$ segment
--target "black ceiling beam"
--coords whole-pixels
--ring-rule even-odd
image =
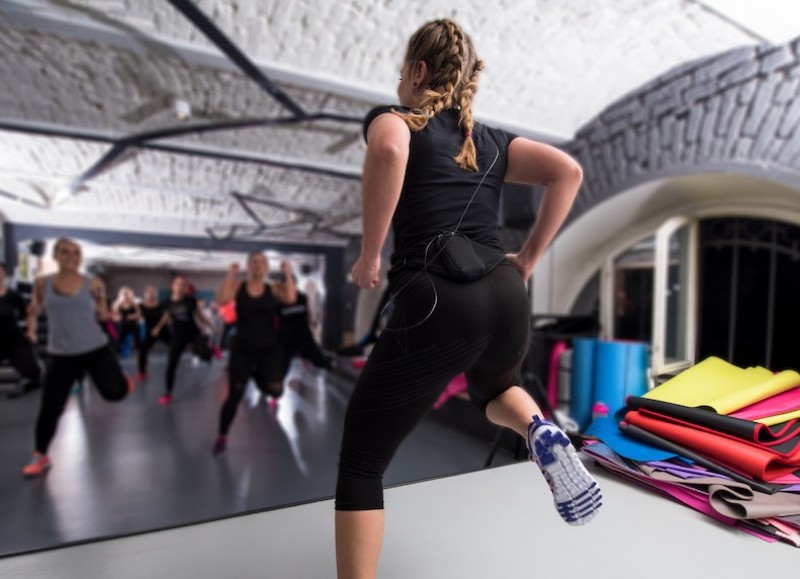
[[[174,7],[182,13],[199,29],[237,66],[250,78],[296,116],[305,116],[305,111],[286,93],[269,79],[201,10],[190,0],[168,0]]]
[[[38,203],[29,199],[3,189],[0,189],[0,197],[6,198],[16,202],[40,209],[47,209],[47,205],[43,203]]]
[[[293,124],[306,120],[330,120],[342,122],[361,123],[361,118],[322,113],[302,119],[291,117],[287,119],[250,119],[157,130],[130,135],[119,139],[100,133],[89,132],[82,130],[78,131],[68,128],[21,125],[14,122],[0,120],[0,130],[43,136],[48,136],[105,143],[115,145],[102,157],[114,156],[102,166],[108,168],[128,147],[132,147],[169,153],[180,154],[237,162],[251,163],[330,176],[347,180],[360,180],[360,175],[305,164],[256,158],[235,153],[225,153],[218,151],[206,151],[187,148],[176,143],[156,143],[149,141],[155,136],[166,137],[219,130],[254,127],[274,126],[282,124]],[[77,186],[84,185],[88,179],[83,179]],[[114,149],[118,143],[125,145]]]
[[[207,123],[181,125],[174,127],[155,129],[129,135],[115,141],[117,142],[128,141],[137,143],[192,134],[249,128],[290,125],[311,121],[322,121],[327,120],[359,124],[363,122],[363,117],[348,116],[328,113],[316,113],[299,116],[268,118],[248,118]]]
[[[361,122],[360,118],[322,113],[300,117],[287,117],[272,119],[245,119],[198,125],[160,129],[133,134],[115,141],[111,149],[88,169],[71,182],[69,189],[74,194],[90,180],[108,169],[131,147],[140,147],[145,143],[155,140],[190,134],[235,129],[290,125],[308,121],[321,120],[334,120],[352,122]],[[334,172],[321,169],[319,171],[334,175]],[[166,150],[167,146],[150,147]],[[295,167],[287,163],[286,168]],[[337,174],[337,178],[345,175]]]
[[[324,168],[316,166],[290,162],[283,162],[275,160],[271,160],[257,159],[234,153],[228,154],[216,152],[206,152],[176,147],[166,144],[145,144],[139,146],[147,149],[169,153],[182,154],[236,162],[253,163],[290,170],[294,170],[337,178],[352,181],[361,181],[361,176],[356,174]]]

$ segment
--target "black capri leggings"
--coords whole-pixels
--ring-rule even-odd
[[[308,326],[305,325],[300,327],[294,328],[279,332],[278,336],[282,351],[282,376],[286,376],[291,366],[292,359],[296,355],[308,360],[317,368],[328,368],[330,365],[323,352],[315,340]]]
[[[165,390],[169,395],[173,392],[175,383],[177,368],[182,354],[187,347],[191,347],[192,353],[207,362],[211,360],[212,352],[205,336],[198,331],[187,333],[173,333],[170,338],[166,373]]]
[[[20,333],[16,335],[6,335],[0,336],[0,359],[7,358],[12,367],[25,379],[35,383],[39,381],[41,370],[34,351],[34,345],[25,337]]]
[[[42,400],[35,432],[36,451],[46,455],[50,443],[54,437],[60,417],[63,412],[73,385],[87,371],[101,395],[108,401],[119,401],[128,394],[128,381],[111,346],[108,345],[84,354],[69,356],[52,355],[47,366],[42,394]]]
[[[336,494],[336,510],[367,510],[383,508],[382,477],[396,449],[429,409],[450,381],[461,372],[466,372],[471,400],[482,408],[518,381],[520,368],[528,347],[530,308],[525,287],[519,274],[507,263],[503,263],[479,281],[461,284],[433,274],[401,273],[392,280],[393,288],[400,288],[394,299],[394,312],[386,330],[381,334],[357,382],[346,413]],[[434,302],[434,285],[439,300],[430,317],[421,324]]]
[[[117,347],[120,352],[128,335],[131,335],[133,340],[133,346],[138,352],[141,348],[141,342],[140,327],[138,322],[132,323],[123,323],[119,324],[118,335],[119,333]]]
[[[146,334],[139,347],[138,358],[138,371],[142,374],[146,374],[148,366],[148,362],[149,352],[158,340],[160,340],[169,346],[170,342],[170,336],[168,327],[163,327],[159,335],[155,337],[151,334],[152,328],[146,328]]]

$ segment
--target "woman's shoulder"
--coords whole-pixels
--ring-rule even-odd
[[[398,105],[378,105],[369,111],[365,117],[362,130],[365,142],[367,139],[367,131],[371,123],[379,116],[384,113],[401,112],[410,112],[412,109]]]
[[[478,134],[482,133],[490,136],[495,140],[508,143],[518,136],[516,133],[503,128],[485,124],[481,122],[476,122],[473,129],[474,133]]]
[[[375,118],[381,114],[389,112],[411,112],[410,108],[395,104],[382,104],[374,107],[369,111],[365,117],[365,125],[368,125]]]

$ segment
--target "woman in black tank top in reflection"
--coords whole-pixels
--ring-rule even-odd
[[[154,286],[150,285],[145,287],[143,294],[143,301],[139,304],[139,308],[145,327],[145,334],[139,349],[138,358],[138,372],[136,376],[136,380],[146,380],[149,352],[158,340],[162,340],[165,344],[169,344],[170,333],[168,327],[164,326],[157,335],[153,335],[152,332],[163,316],[165,311],[165,304],[159,301],[157,289]]]
[[[276,314],[278,306],[294,303],[296,299],[296,291],[290,267],[286,261],[281,263],[285,281],[269,284],[265,281],[269,272],[268,259],[261,252],[251,252],[247,260],[247,280],[239,281],[239,264],[232,264],[216,295],[217,302],[221,307],[235,299],[237,319],[228,362],[228,395],[221,408],[218,436],[213,447],[213,454],[218,455],[225,451],[227,440],[227,435],[243,395],[248,380],[252,377],[260,391],[275,400],[283,393],[282,355],[276,332]]]
[[[196,298],[188,292],[188,281],[184,276],[178,275],[172,281],[170,298],[164,302],[164,315],[149,334],[153,337],[158,337],[168,323],[171,335],[170,339],[168,359],[166,371],[165,392],[158,400],[160,405],[171,405],[175,382],[177,367],[182,354],[187,347],[191,347],[193,352],[210,363],[211,357],[211,352],[198,326],[198,322],[207,327],[211,327],[211,323],[198,306]]]

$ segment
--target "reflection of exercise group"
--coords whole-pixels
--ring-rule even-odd
[[[198,359],[209,363],[222,356],[212,308],[206,308],[184,276],[173,277],[168,297],[160,301],[155,286],[146,287],[140,302],[130,288],[122,287],[117,298],[109,307],[102,279],[80,273],[82,258],[80,245],[71,239],[59,238],[52,249],[58,271],[35,278],[29,305],[18,292],[6,287],[7,268],[0,263],[0,358],[8,361],[32,391],[41,381],[42,397],[35,428],[35,449],[30,463],[21,470],[25,478],[43,475],[52,465],[47,453],[70,394],[86,375],[106,401],[120,401],[134,390],[136,382],[146,382],[149,353],[158,341],[164,342],[168,350],[163,393],[157,400],[162,407],[172,404],[178,366],[184,352],[189,349]],[[252,379],[274,407],[283,391],[283,382],[294,356],[304,357],[318,367],[326,368],[330,365],[309,330],[306,300],[295,288],[295,280],[288,262],[281,263],[282,281],[268,284],[269,265],[266,256],[255,251],[248,256],[246,278],[240,281],[238,264],[232,265],[217,292],[216,303],[233,308],[235,316],[229,341],[228,394],[221,408],[218,436],[212,449],[216,455],[225,450],[226,438],[248,381]],[[134,380],[122,370],[119,355],[131,345],[137,351],[137,373]],[[46,369],[42,375],[36,349],[40,329],[46,329]]]

